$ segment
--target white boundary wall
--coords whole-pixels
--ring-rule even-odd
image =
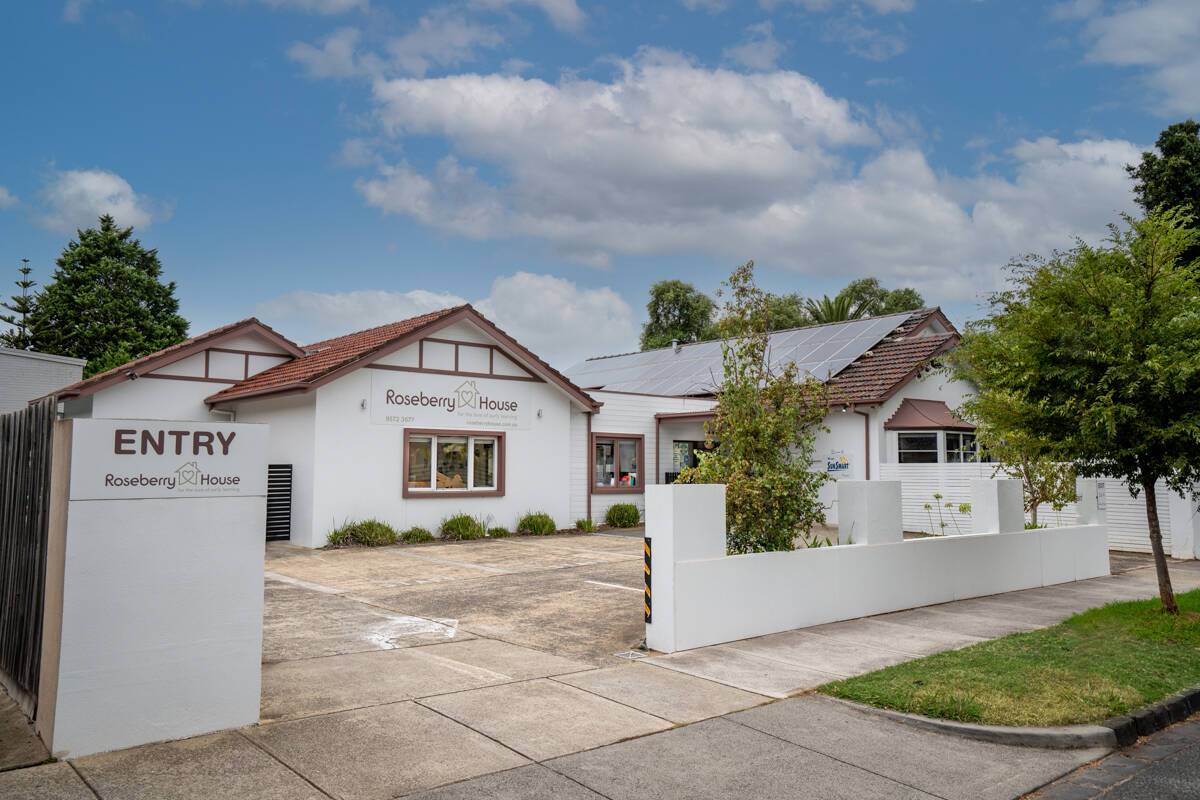
[[[55,757],[74,757],[258,723],[260,699],[267,429],[266,425],[142,420],[75,419],[56,425],[37,731]],[[142,431],[153,439],[164,432],[164,453],[141,452]]]
[[[971,500],[970,486],[973,479],[992,479],[996,468],[995,464],[881,464],[880,479],[903,482],[903,529],[940,535],[971,532],[971,516],[956,513],[957,505]],[[1109,548],[1115,550],[1150,553],[1144,498],[1131,496],[1123,482],[1109,478],[1104,480],[1106,500]],[[1195,497],[1181,498],[1160,482],[1156,490],[1165,553],[1176,558],[1191,559],[1200,555],[1196,528],[1200,528]],[[1053,527],[1074,525],[1077,517],[1075,503],[1070,503],[1059,513],[1046,504],[1039,508],[1039,523]],[[936,508],[926,511],[924,504],[935,504],[934,493],[943,495],[942,503],[951,503],[952,509],[941,508],[941,518]]]
[[[647,486],[647,534],[652,546],[652,622],[646,626],[648,647],[663,652],[673,652],[793,629],[939,603],[1108,575],[1107,532],[1102,509],[1092,499],[1080,513],[1089,524],[1031,531],[984,533],[872,544],[869,530],[854,540],[867,543],[778,552],[729,556],[725,555],[724,486],[717,485]],[[997,491],[1000,481],[979,481],[980,492],[991,486],[996,507],[1014,495]],[[864,495],[899,492],[895,484],[873,480],[874,487]],[[1095,488],[1089,491],[1081,480],[1081,496],[1095,498]],[[999,520],[1012,519],[1011,511],[994,515]],[[843,493],[844,515],[851,500]]]

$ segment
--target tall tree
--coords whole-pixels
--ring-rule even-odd
[[[837,298],[845,298],[851,304],[862,309],[867,316],[876,316],[920,309],[925,306],[924,299],[915,289],[905,288],[890,290],[883,287],[878,279],[872,277],[854,280],[838,293]]]
[[[1178,613],[1162,542],[1155,487],[1159,480],[1182,495],[1200,478],[1200,290],[1200,261],[1184,261],[1181,256],[1198,242],[1192,218],[1172,208],[1114,228],[1108,241],[1098,248],[1082,243],[1047,260],[1034,258],[1013,264],[1013,288],[990,297],[990,316],[969,328],[955,360],[959,374],[979,388],[974,408],[1000,430],[1014,430],[1048,447],[1053,458],[1074,463],[1079,475],[1119,477],[1134,495],[1143,495],[1163,610]]]
[[[769,312],[767,294],[754,285],[752,260],[734,271],[727,283],[728,295],[722,320],[729,337],[722,341],[723,379],[717,394],[716,417],[707,426],[707,437],[715,448],[699,455],[700,464],[682,472],[678,480],[687,483],[720,483],[726,485],[727,549],[731,554],[794,549],[797,537],[810,545],[821,544],[811,530],[826,519],[817,493],[829,475],[811,469],[816,437],[829,406],[824,385],[810,377],[802,377],[794,363],[774,369],[769,360]]]
[[[28,319],[34,348],[43,352],[88,359],[85,375],[91,375],[183,340],[189,326],[179,314],[174,282],[162,282],[162,269],[156,250],[144,248],[133,236],[133,228],[119,228],[109,214],[99,218],[99,227],[77,231],[78,239],[69,243],[57,261],[52,280],[38,296]]]
[[[806,301],[806,312],[812,324],[823,324],[848,321],[858,319],[868,315],[868,310],[854,302],[846,295],[840,293],[832,299],[826,295],[818,300],[810,299]]]
[[[1144,151],[1138,165],[1126,165],[1127,172],[1133,180],[1135,196],[1140,206],[1148,213],[1159,209],[1180,208],[1192,214],[1200,214],[1200,123],[1188,118],[1188,120],[1170,125],[1159,134],[1154,151]],[[1193,246],[1183,257],[1188,261],[1200,257],[1200,244]]]
[[[792,293],[780,295],[768,293],[765,296],[767,323],[770,331],[775,331],[801,327],[811,324],[811,320],[806,309],[805,299],[799,293]]]
[[[0,334],[0,344],[11,348],[25,350],[32,349],[32,338],[29,332],[28,318],[34,307],[35,297],[31,292],[37,283],[30,278],[31,270],[28,259],[22,258],[22,265],[18,270],[20,277],[15,283],[20,290],[20,294],[14,294],[8,302],[0,302],[0,306],[11,313],[0,316],[0,321],[10,325],[11,329]]]
[[[690,284],[679,280],[665,280],[655,283],[650,290],[650,299],[647,305],[648,321],[644,324],[641,336],[641,349],[646,350],[668,346],[672,341],[689,342],[710,339],[715,335],[713,326],[716,306],[713,300]]]

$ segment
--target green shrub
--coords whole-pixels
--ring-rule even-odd
[[[467,514],[457,514],[446,519],[441,523],[440,530],[441,538],[447,540],[472,540],[482,538],[487,534],[487,526],[485,521]]]
[[[510,531],[503,527],[493,527],[488,529],[487,535],[491,538],[504,538],[509,537],[512,535]]]
[[[400,537],[403,542],[410,544],[421,543],[433,541],[434,537],[432,533],[426,529],[418,526],[414,526],[403,532]]]
[[[637,505],[630,503],[619,503],[610,507],[607,511],[605,517],[606,524],[618,528],[636,527],[641,521],[641,515]]]
[[[517,533],[531,535],[548,535],[556,533],[557,529],[555,522],[549,514],[542,512],[528,512],[518,520],[516,527]]]
[[[330,532],[327,538],[328,545],[332,547],[345,547],[357,545],[370,547],[396,544],[398,535],[395,529],[386,523],[375,519],[368,519],[360,521],[348,522]]]
[[[589,518],[582,518],[576,521],[575,526],[577,530],[588,533],[595,532],[596,528],[594,523]]]

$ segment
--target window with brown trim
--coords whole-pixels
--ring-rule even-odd
[[[504,496],[505,436],[503,432],[405,429],[403,448],[403,496],[407,498],[463,496]]]
[[[611,492],[644,493],[644,437],[640,435],[612,434],[592,434],[591,477],[592,491],[596,493]]]

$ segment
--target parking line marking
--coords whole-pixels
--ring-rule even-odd
[[[585,583],[630,591],[641,593],[643,590],[639,588],[591,580],[584,580]]]

